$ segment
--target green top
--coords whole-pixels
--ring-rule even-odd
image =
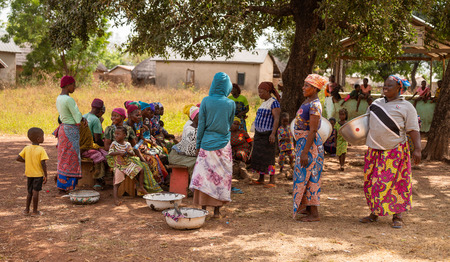
[[[236,98],[232,95],[231,94],[228,98],[234,101],[236,105],[235,115],[237,115],[242,112],[246,110],[249,106],[248,100],[247,100],[245,96],[241,95],[240,94],[238,98]]]
[[[78,108],[76,103],[74,99],[71,97],[67,95],[59,95],[56,100],[56,105],[58,113],[59,113],[61,122],[65,124],[78,124],[80,123],[82,119],[82,115]]]
[[[114,135],[116,128],[114,125],[110,125],[112,126],[108,126],[105,130],[105,139],[108,139],[112,141],[115,141]],[[129,126],[124,125],[124,126],[127,130],[127,134],[125,139],[126,141],[130,141],[131,139],[135,139],[136,136],[135,133],[131,127]]]
[[[102,134],[103,132],[102,126],[100,121],[98,117],[90,112],[82,116],[87,120],[88,124],[90,130],[92,135],[97,134]]]

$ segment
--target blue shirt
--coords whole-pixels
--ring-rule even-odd
[[[274,118],[272,112],[273,108],[280,108],[280,103],[274,98],[272,97],[267,100],[263,102],[259,108],[258,108],[255,120],[255,130],[259,132],[261,132],[272,131],[274,122]]]
[[[197,149],[201,148],[208,151],[214,151],[224,148],[230,141],[230,128],[233,122],[235,114],[235,102],[227,98],[231,91],[232,85],[229,77],[227,74],[220,72],[215,75],[209,91],[209,95],[202,100],[199,112],[199,119],[197,133],[197,141],[196,145]]]

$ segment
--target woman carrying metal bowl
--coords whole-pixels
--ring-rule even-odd
[[[294,132],[294,136],[296,143],[296,150],[295,163],[293,179],[293,216],[295,220],[298,213],[306,215],[298,219],[303,222],[315,222],[320,221],[318,210],[320,203],[320,179],[323,167],[324,155],[323,141],[317,132],[320,126],[320,120],[322,112],[322,107],[318,96],[318,92],[323,89],[327,81],[324,77],[316,74],[309,74],[304,82],[303,91],[304,98],[306,98],[296,114]]]
[[[421,158],[421,148],[418,118],[417,113],[413,105],[400,96],[400,90],[405,90],[410,86],[409,82],[391,74],[385,82],[383,89],[384,97],[376,100],[368,107],[369,119],[369,130],[366,142],[368,149],[365,155],[364,175],[364,190],[367,202],[371,211],[370,215],[361,219],[360,223],[367,223],[376,222],[379,216],[393,215],[392,228],[401,228],[403,224],[402,213],[411,209],[411,158],[417,165]],[[406,134],[411,136],[415,148],[411,156]]]

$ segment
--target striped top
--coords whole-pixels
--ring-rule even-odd
[[[395,149],[398,145],[407,141],[406,134],[411,131],[420,131],[417,114],[417,112],[413,105],[402,97],[396,99],[388,102],[385,98],[376,99],[367,110],[369,114],[369,131],[366,140],[366,145],[372,149],[385,150]]]
[[[275,108],[280,108],[280,103],[273,97],[272,97],[267,100],[263,102],[259,108],[258,108],[255,120],[255,130],[259,132],[273,131],[272,130],[274,122],[274,118],[272,114],[272,110]]]

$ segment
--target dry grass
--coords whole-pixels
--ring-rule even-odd
[[[184,106],[191,103],[195,104],[200,103],[203,98],[208,95],[208,88],[197,89],[167,88],[163,89],[152,86],[140,87],[128,87],[121,85],[110,85],[104,82],[95,82],[91,84],[80,85],[72,95],[76,102],[82,114],[89,113],[91,101],[95,98],[101,98],[105,103],[106,107],[105,120],[103,124],[104,128],[111,124],[110,116],[113,109],[117,107],[123,107],[124,102],[128,100],[139,100],[147,102],[161,102],[165,108],[165,113],[162,119],[165,123],[165,128],[170,132],[178,135],[182,133],[183,126],[187,119],[186,115],[182,112]],[[0,99],[2,107],[0,114],[0,133],[5,134],[26,134],[28,129],[32,127],[39,127],[43,129],[46,134],[51,134],[58,124],[57,119],[58,115],[55,104],[56,98],[59,95],[60,89],[56,83],[47,82],[39,85],[30,85],[13,89],[7,89],[0,91]],[[242,92],[248,98],[250,105],[250,112],[247,122],[248,128],[253,121],[255,116],[256,110],[260,103],[259,97],[248,92]]]

